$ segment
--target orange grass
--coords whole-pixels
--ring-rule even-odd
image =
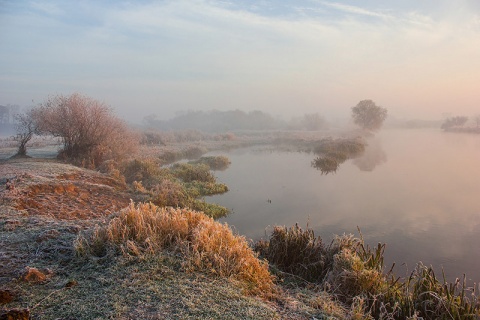
[[[257,255],[250,247],[244,237],[233,234],[228,225],[217,222],[202,213],[186,209],[176,209],[169,207],[162,208],[150,203],[141,203],[135,206],[132,202],[129,207],[125,208],[104,227],[97,228],[88,240],[83,237],[76,238],[76,252],[82,254],[105,255],[111,250],[130,256],[138,256],[146,254],[156,254],[164,250],[177,252],[182,254],[184,258],[183,268],[189,271],[200,271],[224,277],[230,277],[240,282],[248,293],[255,294],[267,297],[272,295],[274,291],[273,277],[268,270],[268,264],[264,261],[258,259]]]

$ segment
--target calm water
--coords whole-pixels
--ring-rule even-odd
[[[449,281],[466,273],[468,279],[478,283],[480,276],[480,135],[445,133],[435,130],[385,130],[369,141],[369,146],[362,157],[343,163],[335,174],[324,175],[310,166],[314,155],[305,153],[268,151],[255,148],[243,149],[220,153],[228,156],[233,164],[225,171],[216,173],[218,180],[228,185],[230,189],[228,193],[206,199],[230,208],[234,213],[221,220],[233,226],[236,231],[252,239],[259,239],[270,233],[272,225],[283,225],[290,226],[298,222],[301,227],[308,225],[328,243],[334,234],[353,233],[358,236],[357,225],[361,230],[367,243],[374,245],[378,242],[386,243],[386,265],[396,262],[395,272],[399,275],[409,273],[420,260],[427,265],[433,265],[439,277],[443,266]]]

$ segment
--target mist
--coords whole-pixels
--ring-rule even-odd
[[[438,318],[480,315],[480,300],[475,283],[480,283],[479,233],[480,155],[480,2],[476,0],[402,1],[304,0],[292,1],[154,0],[132,1],[0,1],[0,218],[2,251],[0,264],[7,272],[0,279],[0,296],[21,294],[6,301],[15,313],[20,306],[35,317],[95,317],[150,318],[162,315],[183,318],[230,317],[230,306],[237,318],[332,318]],[[37,283],[26,283],[33,269],[44,277]],[[255,313],[259,304],[267,313]],[[232,295],[222,293],[232,285]]]
[[[463,0],[454,2],[442,1],[429,6],[410,2],[385,4],[379,1],[371,1],[358,7],[348,2],[270,2],[238,4],[218,1],[156,1],[103,3],[85,0],[81,3],[37,2],[3,2],[0,9],[2,51],[0,55],[0,104],[35,105],[53,94],[68,94],[79,92],[110,104],[121,117],[133,123],[140,123],[144,117],[153,114],[164,120],[174,117],[177,112],[218,110],[223,111],[240,109],[249,112],[257,110],[287,119],[299,114],[319,113],[330,119],[348,117],[348,109],[361,99],[371,98],[389,108],[391,112],[401,118],[437,119],[454,108],[459,113],[474,114],[480,97],[474,81],[480,75],[479,49],[478,6],[476,2]]]
[[[221,220],[235,226],[240,233],[257,240],[266,236],[265,226],[307,224],[327,241],[335,234],[354,233],[359,226],[365,240],[372,245],[378,242],[387,244],[386,263],[389,267],[395,262],[397,274],[407,274],[420,261],[439,270],[443,268],[449,282],[465,272],[471,284],[478,281],[479,257],[475,254],[474,241],[480,226],[476,221],[478,203],[476,193],[480,191],[476,182],[480,172],[475,164],[480,154],[477,134],[444,133],[438,128],[386,129],[365,138],[366,148],[351,159],[343,160],[336,169],[326,174],[315,169],[310,163],[316,156],[311,153],[273,152],[269,149],[262,151],[235,150],[225,153],[232,161],[230,168],[217,174],[219,180],[236,187],[224,195],[212,197],[212,201],[233,209],[235,213]]]

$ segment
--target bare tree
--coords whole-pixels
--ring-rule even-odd
[[[95,166],[108,159],[118,159],[126,156],[134,151],[138,141],[137,137],[130,131],[125,122],[116,117],[108,105],[80,94],[75,93],[69,96],[57,95],[48,99],[37,108],[36,115],[40,132],[62,138],[63,148],[58,156],[77,161],[88,161]]]
[[[479,129],[480,127],[480,114],[478,114],[475,116],[476,128]]]
[[[374,131],[380,129],[383,123],[387,116],[387,109],[376,105],[374,101],[370,100],[362,100],[354,107],[352,107],[352,116],[354,123],[366,130],[370,130]]]
[[[464,116],[457,116],[453,117],[450,117],[448,118],[442,123],[441,128],[442,129],[446,131],[450,130],[454,128],[458,128],[463,127],[468,120],[468,117]]]
[[[38,129],[37,123],[35,119],[35,113],[33,109],[24,113],[18,113],[14,115],[16,135],[14,139],[19,142],[18,150],[16,156],[26,156],[26,146]]]
[[[302,125],[306,130],[310,131],[314,131],[326,128],[327,124],[325,119],[318,113],[313,113],[311,114],[305,114],[302,120]]]

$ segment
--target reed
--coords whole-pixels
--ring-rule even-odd
[[[216,179],[206,164],[198,164],[182,163],[174,165],[170,167],[161,167],[159,163],[150,159],[142,160],[135,159],[125,164],[122,171],[126,181],[129,183],[134,194],[135,201],[148,201],[160,206],[168,206],[186,208],[202,211],[211,217],[218,218],[228,214],[228,209],[222,206],[215,204],[208,204],[202,198],[209,195],[224,193],[228,191],[228,187],[224,184],[216,183]]]
[[[283,272],[295,275],[312,282],[319,281],[325,274],[325,248],[320,237],[315,237],[313,230],[309,229],[303,230],[297,224],[291,228],[276,226],[273,231],[268,241],[260,241],[256,243],[255,250],[259,252],[261,256],[265,258]]]
[[[346,305],[350,311],[349,318],[356,319],[480,319],[480,299],[474,287],[467,287],[465,277],[452,283],[448,283],[443,275],[443,281],[437,278],[432,268],[419,263],[413,272],[406,278],[396,277],[393,272],[393,266],[386,272],[384,262],[385,244],[378,244],[374,248],[366,245],[361,234],[359,239],[349,235],[338,236],[326,247],[320,237],[315,237],[313,230],[309,229],[303,230],[296,225],[290,228],[275,227],[269,239],[258,242],[255,247],[262,257],[266,258],[274,267],[287,274],[302,278],[300,285],[311,283],[322,286],[337,299]]]

